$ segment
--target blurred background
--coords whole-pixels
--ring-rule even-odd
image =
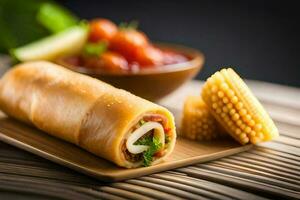
[[[111,19],[118,24],[123,21],[138,20],[140,29],[148,34],[150,38],[155,41],[173,42],[197,48],[205,54],[206,60],[205,67],[197,77],[199,79],[204,79],[217,70],[224,66],[233,66],[243,77],[289,85],[300,86],[300,61],[299,57],[300,49],[300,27],[299,29],[300,20],[297,1],[263,1],[259,0],[245,1],[216,1],[212,0],[196,1],[185,0],[185,1],[174,0],[146,1],[129,0],[125,1],[73,0],[62,0],[57,2],[72,10],[75,14],[81,18],[90,19],[97,17],[103,17]],[[9,14],[11,18],[19,12],[21,12],[34,0],[29,0],[26,5],[20,6],[19,10]],[[8,20],[2,16],[4,12],[0,6],[0,34],[4,34],[1,28],[1,20]],[[17,24],[16,26],[24,27],[24,24]]]

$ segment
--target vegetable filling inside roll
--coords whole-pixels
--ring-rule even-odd
[[[168,127],[167,118],[161,115],[157,114],[147,114],[132,128],[131,132],[128,137],[124,142],[123,147],[123,152],[126,159],[131,162],[143,162],[143,166],[149,166],[152,162],[158,158],[163,156],[168,146],[170,140],[169,136],[170,128]]]

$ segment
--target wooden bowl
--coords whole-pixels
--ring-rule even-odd
[[[124,89],[136,95],[151,101],[156,101],[172,92],[182,85],[182,84],[196,76],[202,67],[204,63],[204,58],[203,54],[198,51],[194,49],[178,45],[164,44],[158,44],[157,47],[164,49],[169,49],[183,54],[190,58],[190,60],[186,62],[158,67],[142,69],[135,73],[123,73],[125,72],[117,73],[105,73],[101,71],[84,67],[80,67],[72,65],[68,63],[62,58],[57,59],[57,63],[66,67],[74,71],[88,75],[108,83],[118,88]]]

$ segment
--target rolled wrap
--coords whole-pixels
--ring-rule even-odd
[[[167,119],[167,123],[170,130],[168,133],[170,141],[166,147],[163,156],[155,159],[152,164],[156,164],[160,162],[171,153],[174,147],[176,138],[174,119],[172,115],[167,109],[143,99],[123,90],[115,88],[105,83],[93,78],[73,72],[55,64],[43,61],[35,61],[17,65],[7,72],[0,80],[0,109],[8,115],[30,124],[54,136],[75,144],[96,155],[111,161],[120,166],[128,168],[137,167],[143,165],[141,161],[134,162],[126,159],[123,151],[122,146],[131,133],[134,126],[147,114],[158,114],[163,116]]]

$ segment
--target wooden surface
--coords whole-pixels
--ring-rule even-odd
[[[148,167],[144,167],[133,169],[127,169],[115,166],[115,164],[100,158],[74,145],[48,135],[34,128],[28,126],[10,118],[4,116],[0,118],[0,140],[4,142],[60,164],[73,169],[77,171],[99,179],[102,181],[112,182],[137,177],[193,164],[212,160],[248,150],[252,145],[242,146],[230,138],[211,142],[196,142],[188,140],[182,138],[178,138],[174,151],[163,163]]]
[[[275,141],[256,146],[249,151],[222,158],[217,160],[150,175],[115,183],[108,184],[81,174],[4,143],[0,143],[0,199],[248,199],[300,199],[300,89],[260,82],[248,81],[248,83],[270,113],[279,129],[281,136]],[[190,82],[174,94],[173,99],[168,98],[160,103],[167,103],[174,109],[181,106],[181,100],[185,94],[197,94],[200,90],[201,82]]]

